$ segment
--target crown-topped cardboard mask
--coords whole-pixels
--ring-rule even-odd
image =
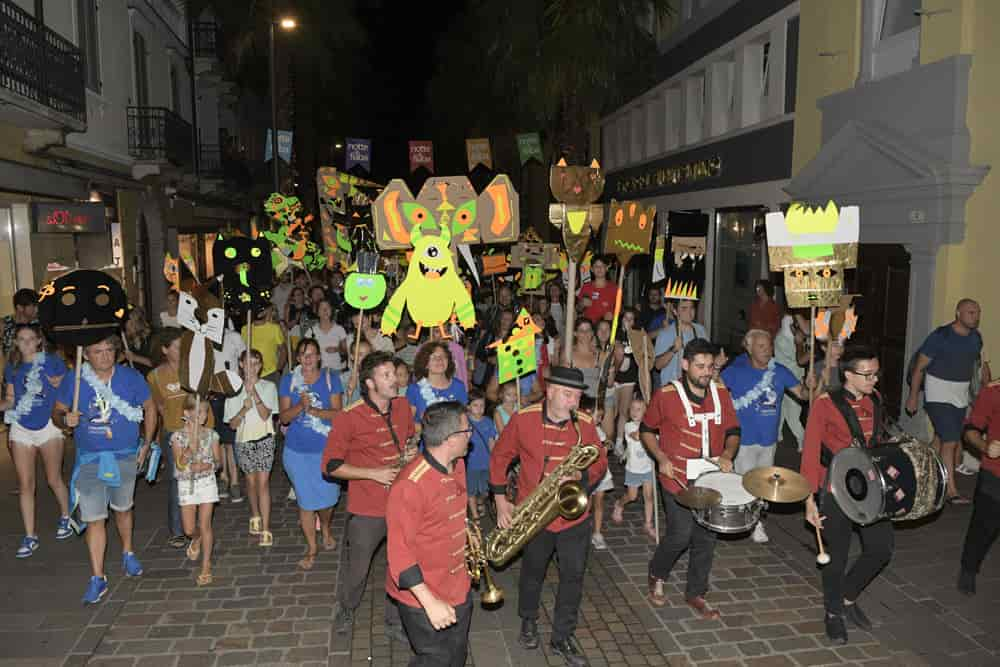
[[[80,269],[66,274],[43,286],[39,291],[38,314],[39,320],[48,337],[57,343],[71,345],[91,345],[117,334],[125,320],[127,311],[127,297],[119,282],[103,271]]]
[[[609,221],[605,234],[603,253],[615,255],[622,267],[626,267],[633,256],[649,253],[656,212],[656,206],[645,207],[640,202],[630,201],[619,202],[612,199],[610,205]]]
[[[558,163],[550,168],[550,188],[554,197],[559,203],[550,205],[549,212],[550,223],[561,229],[565,247],[573,261],[579,262],[583,256],[592,232],[597,232],[603,220],[603,207],[594,203],[602,196],[605,183],[605,176],[597,160],[593,160],[589,166],[567,165],[565,159],[560,159]]]
[[[844,286],[844,270],[857,266],[857,245],[859,237],[859,210],[857,206],[839,208],[831,201],[823,208],[810,208],[794,202],[785,215],[780,212],[768,213],[765,218],[770,269],[784,271],[786,300],[790,307],[830,307],[839,305]]]
[[[693,282],[676,282],[669,278],[664,288],[663,300],[676,300],[699,301],[698,286]]]

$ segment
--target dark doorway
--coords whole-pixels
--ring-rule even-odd
[[[859,301],[857,310],[859,317],[858,328],[851,341],[868,345],[878,352],[882,371],[878,386],[889,414],[899,417],[903,392],[903,377],[906,361],[905,350],[908,308],[910,266],[910,256],[901,244],[862,244],[859,249],[858,267],[853,273],[853,279],[849,279],[848,292],[862,295]]]

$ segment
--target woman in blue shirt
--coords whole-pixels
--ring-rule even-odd
[[[315,339],[305,338],[296,347],[297,367],[282,377],[279,390],[280,421],[288,426],[283,454],[283,465],[295,491],[299,509],[300,523],[307,542],[307,553],[298,566],[307,571],[313,567],[317,553],[315,526],[318,512],[325,551],[337,547],[330,526],[333,509],[339,499],[340,489],[339,484],[326,480],[322,474],[321,459],[330,429],[332,416],[341,409],[343,388],[339,374],[335,370],[321,368],[321,351]]]
[[[29,558],[39,546],[35,523],[35,488],[36,452],[41,454],[48,483],[59,504],[60,514],[55,537],[60,540],[71,537],[67,486],[62,477],[62,467],[64,447],[63,434],[50,420],[56,390],[68,369],[58,355],[45,353],[41,331],[37,325],[22,325],[16,330],[14,347],[4,372],[5,400],[0,403],[0,410],[5,411],[4,420],[10,427],[9,436],[11,454],[15,464],[20,492],[20,507],[26,535],[15,555],[19,558]]]
[[[457,401],[464,405],[468,404],[467,388],[455,375],[455,363],[446,343],[439,341],[433,341],[424,344],[417,353],[414,362],[413,375],[416,381],[410,384],[405,395],[413,408],[415,421],[418,425],[427,407],[436,403],[446,401]]]

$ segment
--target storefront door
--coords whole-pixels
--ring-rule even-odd
[[[754,297],[754,284],[767,270],[767,255],[765,239],[762,230],[764,223],[764,210],[759,208],[742,209],[721,209],[717,211],[715,222],[714,271],[712,307],[712,330],[710,334],[713,342],[722,344],[732,351],[741,351],[742,339],[747,330],[750,306]]]

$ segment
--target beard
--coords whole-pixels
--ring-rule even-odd
[[[701,389],[707,389],[713,376],[709,375],[701,376],[701,377],[689,375],[687,377],[689,385],[695,386]]]

